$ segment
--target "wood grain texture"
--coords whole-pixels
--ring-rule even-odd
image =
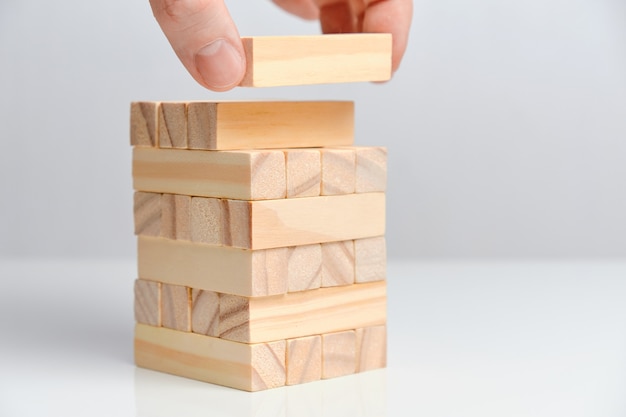
[[[222,102],[188,102],[188,133],[189,149],[221,150],[300,148],[351,145],[354,139],[354,103],[349,101],[226,101]]]
[[[322,361],[322,347],[321,336],[317,335],[307,337],[292,339],[286,341],[286,385],[293,385],[315,381],[321,379]]]
[[[132,102],[130,112],[130,138],[132,146],[141,147],[153,147],[157,146],[157,126],[159,102]]]
[[[160,148],[174,148],[185,149],[188,147],[187,140],[187,125],[186,102],[161,102],[158,108],[158,122],[157,126],[158,132],[158,143]]]
[[[340,287],[324,288],[276,296],[253,298],[228,295],[220,299],[220,337],[230,340],[246,343],[256,343],[314,335],[384,324],[386,315],[386,288],[385,281]],[[222,302],[227,303],[222,308]]]
[[[140,191],[179,194],[183,195],[250,200],[285,198],[286,193],[285,162],[284,152],[276,150],[237,151],[198,151],[170,149],[133,148],[133,172],[134,188]]]
[[[154,326],[161,326],[160,300],[161,294],[160,290],[161,286],[159,282],[137,279],[134,286],[134,313],[136,322]]]
[[[359,239],[355,240],[355,282],[360,283],[386,280],[386,244],[384,236],[378,237]]]
[[[288,292],[293,292],[309,290],[320,288],[322,279],[322,250],[320,244],[297,246],[288,248],[288,261],[287,265],[288,273]]]
[[[134,194],[134,219],[135,235],[154,236],[159,236],[161,233],[161,194],[156,193],[136,192]]]
[[[331,242],[321,244],[322,254],[322,274],[321,287],[327,287],[349,285],[355,283],[355,258],[354,241],[348,239],[347,241]]]
[[[191,240],[191,196],[168,194],[163,194],[161,201],[161,225],[160,236],[168,239]]]
[[[191,288],[252,297],[259,297],[287,293],[287,248],[282,248],[254,251],[157,238],[139,236],[138,241],[138,277],[166,283],[187,286]]]
[[[184,286],[167,284],[163,283],[161,286],[161,326],[168,328],[183,331],[191,331],[190,304],[190,289]]]
[[[335,195],[350,194],[355,192],[356,182],[356,153],[354,148],[340,149],[330,149],[321,149],[322,178],[321,185],[321,195]]]
[[[251,230],[250,225],[251,220],[250,213],[250,205],[248,201],[236,200],[225,200],[222,200],[222,246],[243,247],[249,246],[251,239],[250,234]]]
[[[246,55],[247,65],[246,74],[240,85],[250,87],[261,87],[371,81],[385,81],[391,78],[391,34],[339,34],[337,35],[300,36],[279,37],[275,36],[242,38]]]
[[[387,351],[387,339],[386,326],[382,325],[356,329],[356,372],[362,372],[386,367]]]
[[[135,361],[137,366],[247,391],[257,391],[285,385],[285,341],[278,341],[265,344],[249,345],[197,334],[138,324],[135,328]]]
[[[327,379],[352,374],[356,372],[356,336],[355,331],[345,331],[322,335],[322,378]]]
[[[320,196],[321,183],[321,160],[320,151],[315,149],[298,149],[294,150],[289,150],[285,151],[286,163],[287,198]]]
[[[195,289],[191,289],[191,330],[192,332],[209,336],[219,336],[219,295],[217,292]]]
[[[199,197],[193,197],[191,201],[191,241],[196,242],[205,243],[215,245],[221,245],[223,238],[223,234],[222,203],[220,199]]]
[[[356,193],[383,192],[386,190],[387,175],[387,149],[383,147],[356,147]]]

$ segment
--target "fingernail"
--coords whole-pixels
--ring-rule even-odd
[[[245,71],[243,58],[231,43],[224,39],[218,39],[203,47],[195,56],[195,65],[205,83],[212,89],[222,89],[233,86],[239,81]]]

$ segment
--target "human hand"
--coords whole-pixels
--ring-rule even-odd
[[[223,0],[150,0],[154,15],[177,55],[185,67],[196,81],[212,91],[227,91],[238,85],[245,74],[246,65],[244,49],[237,29],[225,5]],[[398,67],[406,48],[412,15],[412,0],[273,0],[275,4],[287,11],[305,19],[319,19],[324,33],[352,33],[356,32],[379,33],[389,33],[393,34],[392,67],[394,72]]]

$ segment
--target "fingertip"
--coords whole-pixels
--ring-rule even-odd
[[[244,77],[246,68],[245,57],[241,48],[233,44],[229,39],[219,38],[201,48],[195,55],[194,60],[195,68],[201,79],[201,84],[214,91],[227,91],[238,85]]]

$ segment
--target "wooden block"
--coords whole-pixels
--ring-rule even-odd
[[[322,378],[327,379],[352,374],[356,372],[356,335],[354,331],[345,331],[322,335]]]
[[[321,379],[322,359],[322,344],[320,335],[306,337],[286,340],[286,385],[293,385],[315,381]]]
[[[355,282],[360,283],[386,280],[386,244],[384,236],[371,238],[361,239],[355,240]]]
[[[239,230],[239,236],[249,238],[247,242],[242,239],[231,244],[248,249],[262,249],[291,246],[295,246],[376,236],[384,234],[385,224],[385,195],[381,193],[365,193],[339,196],[326,196],[244,202],[248,207],[240,211],[250,217],[240,216],[238,225],[233,225],[233,218],[230,222],[231,226]]]
[[[321,184],[321,159],[319,150],[311,149],[285,150],[286,162],[287,198],[319,196]]]
[[[140,236],[138,240],[138,276],[165,283],[188,286],[192,288],[238,295],[256,297],[287,293],[287,248],[282,248],[254,251],[158,238]]]
[[[161,286],[161,326],[168,328],[183,331],[191,331],[190,306],[190,289],[184,286],[167,284],[163,283]]]
[[[194,149],[223,150],[296,148],[351,145],[354,139],[354,103],[349,101],[272,101],[260,102],[256,101],[230,102],[188,102],[188,132],[189,148]]]
[[[350,194],[355,192],[356,180],[356,154],[354,148],[346,149],[322,149],[321,154],[322,170],[321,195],[335,195]]]
[[[327,287],[349,285],[355,283],[355,264],[354,241],[348,239],[347,241],[333,242],[325,243],[321,244],[322,254],[322,278],[321,287]]]
[[[256,343],[314,335],[384,324],[386,315],[386,282],[375,282],[373,283],[319,289],[268,297],[250,298],[231,295],[220,295],[220,338],[246,343]]]
[[[320,288],[322,277],[322,252],[320,243],[311,245],[297,246],[288,248],[288,292],[302,291]]]
[[[285,161],[284,152],[276,150],[239,151],[198,151],[166,149],[133,148],[133,172],[134,186],[135,190],[196,196],[251,200],[284,198],[286,194]]]
[[[158,131],[159,147],[164,148],[172,148],[187,149],[187,126],[186,103],[182,102],[161,102],[158,108]]]
[[[219,295],[217,292],[195,289],[191,289],[191,330],[192,332],[209,336],[219,336]]]
[[[356,329],[356,372],[361,372],[385,367],[387,354],[386,350],[387,344],[386,329],[386,325],[382,325]]]
[[[152,236],[159,236],[161,232],[161,195],[156,193],[136,192],[134,194],[134,217],[135,235]]]
[[[161,231],[160,236],[168,239],[191,240],[191,196],[168,194],[163,194],[161,201]]]
[[[261,87],[369,81],[385,81],[391,78],[391,63],[392,41],[390,34],[338,34],[336,35],[300,36],[279,37],[275,36],[265,37],[247,37],[242,39],[246,53],[247,67],[245,76],[240,85],[250,87]]]
[[[136,279],[134,287],[134,310],[136,322],[154,326],[160,326],[161,324],[160,317],[161,319],[160,308],[161,303],[160,298],[161,293],[160,290],[161,284],[157,282],[140,279]]]
[[[191,201],[191,241],[196,242],[205,243],[215,245],[221,245],[223,238],[222,226],[223,222],[222,215],[222,205],[221,200],[213,198],[193,197]]]
[[[157,143],[157,115],[159,102],[131,102],[130,127],[130,131],[131,145],[139,147],[155,147]]]
[[[286,376],[285,369],[285,340],[249,345],[197,334],[138,324],[135,329],[135,361],[137,366],[247,391],[257,391],[285,385]]]
[[[356,147],[356,193],[383,192],[386,190],[387,174],[387,149],[383,147]]]
[[[251,229],[249,225],[250,221],[250,205],[247,201],[235,200],[222,200],[222,243],[224,246],[243,247],[249,246]]]

